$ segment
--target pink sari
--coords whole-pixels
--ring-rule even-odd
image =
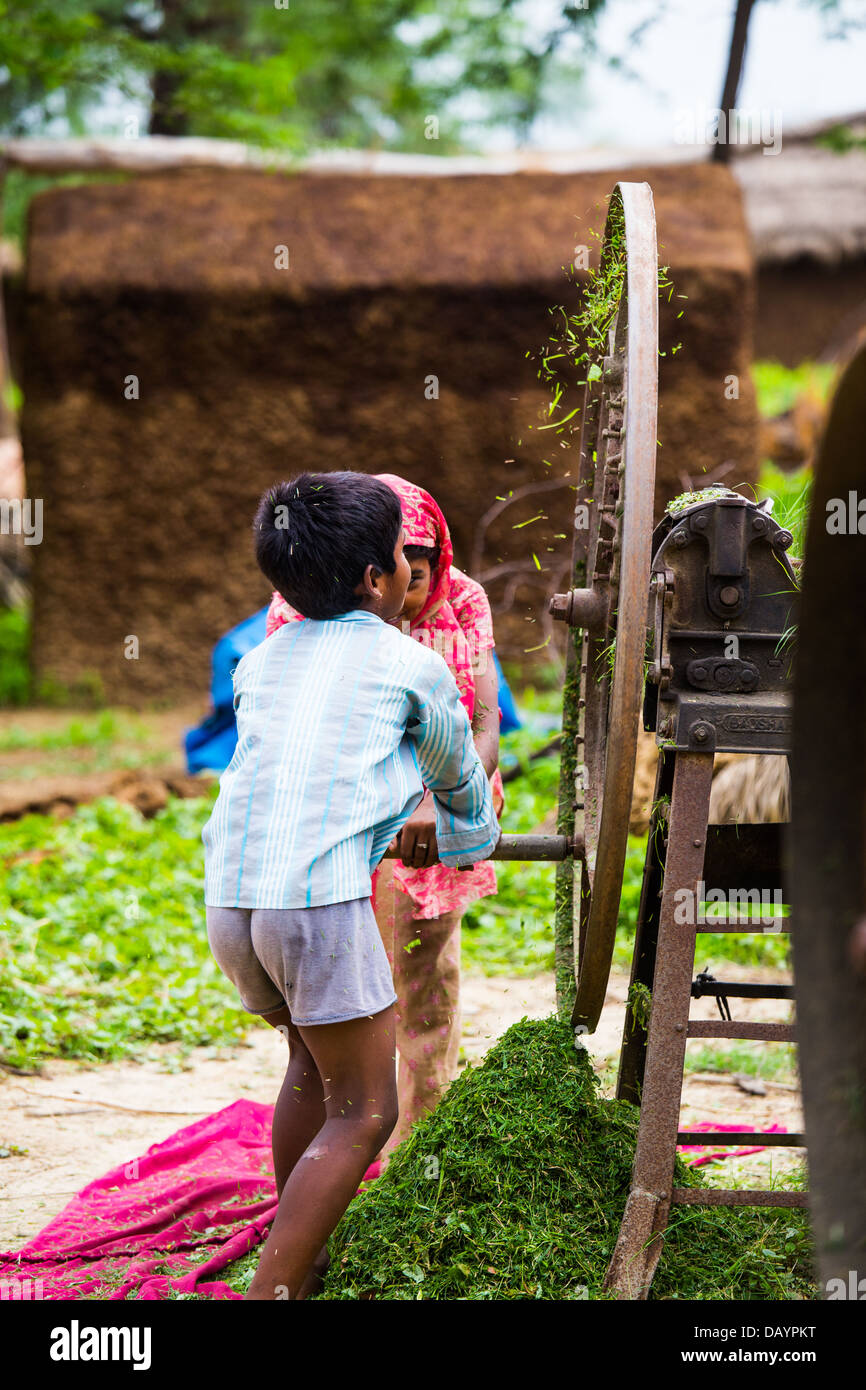
[[[494,644],[489,604],[481,586],[453,566],[453,550],[445,517],[429,492],[395,475],[375,475],[394,490],[400,499],[407,545],[439,546],[440,552],[425,605],[411,624],[403,622],[403,631],[438,651],[450,667],[470,720],[475,712],[475,663],[488,660]],[[414,901],[413,919],[429,919],[452,913],[461,914],[472,901],[498,892],[494,863],[485,861],[462,871],[438,863],[422,869],[410,868],[397,861],[393,865],[394,882]],[[301,617],[278,592],[273,594],[265,628],[267,636],[284,623]],[[504,789],[498,767],[490,780],[494,806],[498,816],[504,804]]]

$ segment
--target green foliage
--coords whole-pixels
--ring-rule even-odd
[[[844,154],[854,150],[866,150],[866,137],[859,135],[849,126],[841,123],[834,126],[814,138],[815,145],[831,150],[833,153]]]
[[[28,703],[31,693],[31,685],[29,663],[29,647],[30,631],[29,614],[26,609],[0,609],[0,706],[22,706]]]
[[[625,218],[619,197],[612,197],[609,204],[605,234],[591,228],[589,234],[599,245],[599,264],[587,269],[586,279],[580,288],[580,308],[572,314],[561,304],[549,309],[555,324],[539,356],[538,378],[549,388],[548,420],[538,428],[560,437],[561,447],[568,447],[568,437],[579,434],[581,402],[578,389],[602,376],[602,360],[609,350],[609,337],[620,304],[626,268]],[[675,291],[666,265],[658,268],[658,290],[669,302]],[[573,261],[567,272],[570,281],[575,282],[576,272]],[[680,349],[681,343],[671,349],[672,356]]]
[[[234,991],[211,957],[204,928],[201,829],[212,802],[201,800],[176,800],[149,822],[133,808],[108,799],[82,807],[62,823],[34,815],[3,827],[0,853],[6,870],[0,889],[0,1057],[16,1065],[33,1064],[48,1056],[77,1057],[94,1061],[140,1056],[150,1042],[179,1042],[188,1046],[241,1040],[250,1022],[240,1011]]]
[[[602,1100],[587,1052],[574,1049],[571,1027],[553,1018],[537,1022],[523,1021],[509,1029],[481,1064],[462,1073],[433,1114],[419,1122],[392,1159],[387,1172],[350,1205],[331,1242],[332,1261],[321,1299],[567,1300],[606,1297],[601,1287],[630,1184],[638,1111],[626,1102]],[[777,1299],[814,1297],[807,1212],[681,1207],[674,1212],[651,1295],[655,1299]],[[704,1186],[697,1172],[678,1160],[674,1180],[679,1185]],[[229,1281],[248,1282],[251,1258],[229,1272]]]
[[[796,1082],[797,1074],[796,1048],[792,1044],[780,1043],[767,1044],[764,1040],[756,1042],[743,1041],[725,1045],[703,1044],[698,1047],[688,1046],[686,1054],[685,1071],[690,1072],[715,1072],[730,1075],[742,1074],[763,1078]]]
[[[791,557],[802,557],[805,550],[805,535],[808,518],[813,478],[812,469],[808,464],[795,471],[784,471],[770,461],[765,461],[761,468],[757,491],[757,501],[772,496],[774,503],[772,516],[780,525],[791,532],[793,539],[790,549]]]
[[[15,725],[6,725],[0,732],[0,752],[27,750],[53,750],[88,747],[110,747],[122,736],[128,737],[131,729],[142,740],[147,738],[147,727],[139,721],[128,721],[128,728],[117,712],[106,710],[97,715],[72,718],[65,726],[56,729],[31,731]]]
[[[553,905],[555,866],[551,863],[505,863],[497,864],[498,896],[480,899],[469,907],[463,919],[462,956],[464,966],[490,974],[526,975],[554,969]],[[501,742],[503,766],[515,757],[525,770],[523,775],[505,785],[506,807],[500,824],[506,833],[528,833],[536,830],[558,803],[559,756],[554,754],[530,763],[529,754],[549,741],[550,732],[540,733],[529,727],[505,735]],[[562,691],[540,691],[528,686],[520,694],[521,710],[530,723],[534,715],[558,716]]]
[[[798,397],[806,393],[813,395],[817,400],[827,405],[838,370],[833,364],[805,361],[795,368],[789,368],[778,362],[769,359],[752,362],[751,370],[756,392],[759,413],[764,418],[772,418],[781,415],[793,407]]]
[[[549,82],[566,74],[575,86],[587,54],[595,52],[594,33],[604,0],[585,8],[560,0],[544,18],[510,3],[500,7],[478,0],[311,0],[253,5],[237,0],[66,0],[59,8],[45,0],[0,0],[5,81],[0,84],[0,124],[11,133],[90,131],[110,94],[118,128],[103,133],[124,135],[121,97],[130,113],[150,107],[150,132],[228,137],[298,151],[313,144],[370,145],[444,153],[458,145],[470,131],[495,122],[525,132],[544,107]],[[436,140],[424,133],[431,113],[440,121]]]

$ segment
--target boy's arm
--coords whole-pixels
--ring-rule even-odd
[[[407,732],[413,740],[422,779],[433,794],[436,817],[436,838],[439,860],[450,867],[469,865],[489,857],[499,838],[500,830],[493,807],[489,780],[474,745],[469,720],[450,672],[446,672],[429,698],[418,701],[414,720],[408,725]]]

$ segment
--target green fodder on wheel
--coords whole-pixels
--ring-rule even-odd
[[[553,1017],[542,1021],[523,1020],[509,1029],[480,1066],[467,1069],[452,1086],[435,1112],[418,1124],[392,1160],[387,1173],[351,1204],[331,1241],[332,1265],[320,1297],[331,1299],[568,1299],[601,1297],[605,1271],[614,1246],[630,1181],[639,1112],[630,1104],[602,1099],[588,1053],[574,1048],[571,1027]],[[807,1223],[803,1210],[675,1208],[652,1292],[654,1298],[721,1299],[776,1299],[814,1297]],[[677,1160],[676,1185],[702,1185],[700,1177]]]

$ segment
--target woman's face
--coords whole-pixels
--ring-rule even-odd
[[[432,578],[429,560],[425,558],[413,557],[407,557],[411,570],[411,576],[403,607],[396,621],[400,622],[405,621],[413,622],[421,611],[428,598]]]

